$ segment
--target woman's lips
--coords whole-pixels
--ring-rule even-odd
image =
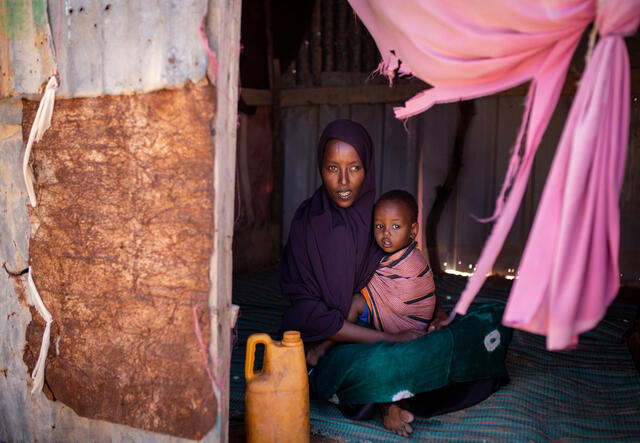
[[[340,200],[349,200],[351,197],[353,193],[351,190],[346,190],[348,191],[337,191],[336,194]]]

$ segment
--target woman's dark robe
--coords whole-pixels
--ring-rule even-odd
[[[371,138],[362,125],[353,121],[341,119],[332,122],[324,130],[318,144],[318,165],[321,173],[325,148],[329,140],[338,139],[348,143],[355,148],[364,167],[365,177],[359,194],[351,207],[341,209],[331,200],[323,184],[314,193],[312,197],[302,203],[294,215],[289,236],[279,268],[279,279],[283,293],[293,303],[283,317],[283,330],[299,330],[306,345],[325,339],[341,329],[349,310],[353,294],[359,292],[372,276],[383,253],[375,243],[372,233],[372,215],[376,192],[375,188],[374,147]]]

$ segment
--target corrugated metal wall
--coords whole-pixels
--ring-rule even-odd
[[[189,80],[197,82],[205,76],[207,55],[197,29],[208,7],[209,0],[196,0],[149,2],[131,2],[124,0],[38,0],[28,1],[0,0],[0,204],[4,210],[0,223],[0,259],[12,270],[22,270],[28,263],[29,225],[21,167],[23,151],[21,97],[39,98],[48,79],[58,69],[61,83],[56,98],[62,98],[143,92],[180,85]],[[102,421],[83,418],[61,403],[48,400],[42,392],[30,395],[30,378],[22,357],[25,345],[25,331],[32,319],[23,294],[17,293],[13,280],[5,276],[0,281],[0,378],[0,441],[92,441],[173,442],[186,440]],[[227,432],[213,428],[204,441],[216,441]],[[224,9],[221,4],[212,0],[210,8]]]
[[[38,0],[29,2],[3,0],[0,4],[0,16],[3,20],[0,35],[0,54],[6,54],[1,70],[0,97],[7,97],[19,94],[38,94],[42,85],[55,71],[57,62],[60,80],[59,98],[78,97],[145,92],[181,84],[188,80],[196,82],[203,78],[206,68],[206,51],[198,34],[198,28],[207,8],[207,0],[147,2],[116,0],[76,0],[52,1]]]
[[[395,119],[392,112],[393,105],[310,106],[286,108],[282,113],[282,140],[285,157],[283,219],[283,241],[286,241],[292,216],[300,202],[311,195],[320,183],[316,159],[316,142],[324,126],[334,118],[350,118],[360,122],[369,130],[376,147],[376,182],[378,194],[397,187],[418,194],[418,162],[422,152],[423,202],[426,216],[435,198],[435,187],[444,182],[449,166],[458,120],[458,104],[436,105],[425,113],[408,120],[406,131],[402,122]],[[438,239],[442,262],[446,262],[446,268],[469,272],[474,268],[492,224],[478,223],[470,214],[482,217],[491,215],[506,169],[508,160],[522,117],[523,97],[499,96],[475,100],[476,111],[465,142],[463,161],[456,190],[447,203],[438,228]],[[493,271],[512,275],[517,268],[565,119],[571,103],[571,97],[562,96],[538,151],[528,187],[519,212]],[[640,284],[640,186],[640,106],[636,103],[633,107],[630,145],[621,200],[621,230],[620,265],[623,284]]]

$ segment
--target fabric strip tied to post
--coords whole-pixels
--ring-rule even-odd
[[[550,0],[469,2],[464,0],[383,2],[367,0],[348,0],[374,38],[383,57],[381,71],[390,76],[396,70],[401,75],[414,75],[434,87],[417,95],[395,110],[397,118],[408,118],[437,104],[485,96],[530,81],[523,122],[492,219],[495,224],[479,259],[477,266],[452,314],[465,313],[490,271],[510,229],[525,191],[534,156],[557,103],[573,53],[586,27],[595,20],[601,37],[585,70],[562,135],[520,266],[520,277],[514,285],[504,317],[505,324],[547,336],[548,349],[565,349],[576,345],[578,334],[591,328],[601,319],[618,289],[619,198],[628,140],[629,108],[629,62],[622,37],[634,33],[640,19],[640,0],[570,0],[559,2]]]
[[[23,173],[28,194],[31,206],[35,207],[37,203],[33,185],[35,181],[31,170],[29,167],[29,159],[31,150],[33,143],[39,141],[50,126],[55,100],[55,92],[59,86],[55,75],[49,79],[42,99],[37,110],[29,135],[23,161]]]
[[[32,277],[32,272],[30,266],[27,278],[28,285],[27,285],[30,301],[35,307],[46,323],[39,354],[37,362],[32,372],[33,385],[31,393],[34,393],[42,389],[44,382],[44,375],[48,351],[49,347],[51,324],[53,320],[51,315],[45,306],[37,290]]]

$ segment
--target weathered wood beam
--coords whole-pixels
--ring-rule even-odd
[[[215,378],[223,383],[224,388],[219,403],[219,419],[215,429],[205,436],[203,442],[228,442],[229,396],[229,368],[231,357],[231,324],[233,316],[231,306],[232,270],[232,241],[233,237],[236,157],[237,115],[241,14],[242,2],[228,0],[216,1],[210,0],[206,18],[206,29],[209,43],[215,52],[218,63],[218,69],[216,85],[216,107],[212,131],[214,142],[214,171],[213,184],[215,192],[214,203],[214,250],[211,258],[209,275],[210,279],[209,306],[211,329],[209,351],[222,363],[213,368]]]
[[[320,0],[315,0],[312,16],[311,25],[311,38],[310,42],[311,46],[311,67],[313,83],[315,85],[320,85],[320,80],[323,67],[322,66],[322,51],[323,47],[322,34],[322,6]]]
[[[303,106],[310,105],[337,105],[360,104],[393,103],[402,103],[427,87],[422,83],[410,83],[408,84],[397,84],[391,87],[386,85],[371,85],[285,89],[281,90],[281,107]],[[243,88],[242,97],[249,106],[270,106],[272,102],[272,94],[270,90],[252,89]],[[575,95],[579,78],[573,74],[569,74],[563,87],[562,95],[566,96]],[[509,96],[525,96],[529,87],[527,83],[493,95],[494,97]],[[640,69],[632,69],[631,74],[631,88],[632,94],[640,94]]]
[[[280,140],[281,124],[280,108],[281,94],[280,82],[281,74],[279,59],[274,58],[273,36],[271,30],[271,0],[265,0],[265,4],[267,51],[267,61],[269,69],[269,80],[271,96],[271,122],[272,144],[272,160],[273,186],[271,197],[271,215],[270,219],[278,233],[278,238],[281,230],[282,220],[282,170],[283,164],[282,145]],[[320,4],[319,0],[316,0],[316,6],[314,14],[319,15]],[[279,256],[280,250],[274,252]],[[317,70],[321,69],[318,65]]]
[[[364,86],[348,86],[295,89],[281,89],[281,107],[286,107],[312,105],[334,105],[400,102],[409,98],[424,89],[424,85],[399,85],[392,87],[386,85]],[[242,97],[247,104],[253,106],[270,106],[272,102],[272,95],[270,90],[242,88]]]

